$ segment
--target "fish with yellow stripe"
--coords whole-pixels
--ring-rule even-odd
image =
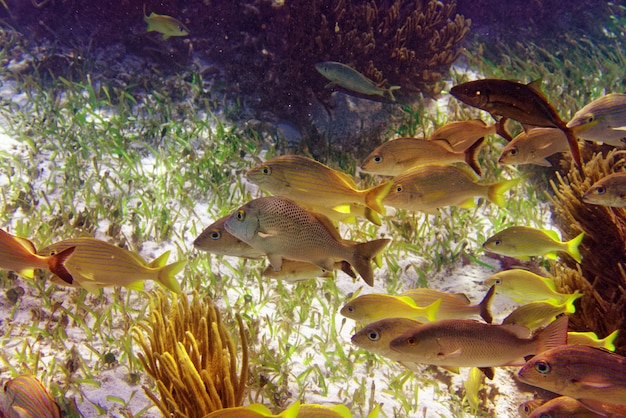
[[[427,306],[418,306],[412,298],[407,296],[398,296],[386,294],[368,294],[361,295],[349,301],[341,308],[340,313],[344,316],[357,321],[367,324],[387,318],[396,318],[425,319],[429,321],[435,321],[437,318],[437,313],[442,302],[439,298]]]
[[[4,386],[5,399],[4,406],[4,412],[7,418],[61,418],[61,413],[59,407],[42,383],[34,376],[30,375],[21,375],[6,382]],[[0,410],[0,416],[4,416],[1,409]]]
[[[473,119],[469,120],[449,122],[434,131],[428,138],[431,141],[445,141],[455,151],[465,151],[473,145],[479,140],[484,137],[495,133],[496,129],[496,124],[488,125],[480,119]]]

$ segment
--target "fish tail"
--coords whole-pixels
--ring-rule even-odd
[[[59,277],[64,281],[69,284],[73,284],[73,277],[64,265],[65,261],[72,255],[76,247],[70,247],[61,252],[50,257],[48,262],[49,270],[53,273]]]
[[[565,309],[565,313],[570,314],[576,313],[576,309],[574,305],[574,302],[583,296],[583,293],[582,293],[577,290],[576,292],[568,296],[565,302],[564,303]]]
[[[490,310],[490,306],[495,292],[495,285],[492,285],[481,302],[479,304],[479,308],[480,316],[488,323],[493,323],[493,317]]]
[[[465,151],[465,161],[474,171],[478,176],[482,175],[481,169],[477,158],[478,152],[482,146],[484,142],[485,138],[481,137]]]
[[[399,86],[390,86],[386,91],[388,94],[390,98],[390,100],[395,102],[396,100],[393,94],[393,91],[402,88]]]
[[[608,336],[601,340],[603,343],[602,347],[610,351],[614,352],[616,349],[614,342],[618,336],[619,332],[619,330],[615,330],[610,334]]]
[[[378,214],[370,208],[366,207],[364,210],[365,217],[371,222],[378,226],[381,226],[382,224],[381,220]]]
[[[390,241],[389,239],[380,239],[358,244],[355,247],[355,253],[353,259],[350,263],[368,285],[373,286],[374,277],[371,264],[372,260]]]
[[[584,237],[585,233],[581,232],[578,236],[567,242],[567,253],[579,263],[581,263],[582,259],[580,252],[579,247]]]
[[[580,169],[582,175],[584,176],[584,171],[582,171],[582,160],[579,146],[577,138],[574,132],[571,128],[567,128],[566,126],[562,126],[561,129],[565,134],[567,138],[568,143],[572,156],[573,160],[578,168]]]
[[[567,344],[568,319],[567,315],[562,315],[557,319],[536,334],[533,338],[537,341],[536,349],[534,354],[538,354],[555,347]]]
[[[280,414],[276,415],[276,417],[283,418],[297,418],[301,404],[299,400],[298,400],[288,408],[281,412]]]
[[[379,185],[369,189],[365,190],[365,202],[366,206],[378,213],[385,216],[385,209],[382,201],[389,192],[393,183],[390,180]]]
[[[498,206],[504,209],[506,201],[504,193],[515,186],[520,182],[521,178],[509,180],[493,184],[489,188],[487,199]]]
[[[187,262],[186,260],[181,260],[166,266],[161,269],[158,274],[158,282],[168,289],[177,294],[180,294],[182,290],[181,289],[180,285],[176,279],[175,276],[183,269]]]

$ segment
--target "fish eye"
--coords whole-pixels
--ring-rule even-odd
[[[602,186],[601,186],[594,188],[594,194],[601,195],[606,193],[606,187]]]
[[[378,164],[379,162],[380,164],[383,160],[383,159],[382,155],[377,155],[373,157],[373,161]]]
[[[514,147],[512,148],[508,151],[508,154],[511,156],[516,156],[519,152],[518,148],[516,147]]]
[[[236,219],[239,221],[244,221],[246,216],[245,212],[243,209],[239,209],[236,213]]]
[[[210,238],[213,240],[217,240],[220,239],[221,235],[221,232],[217,230],[212,230],[210,234]]]
[[[545,361],[538,361],[535,365],[535,370],[541,374],[546,374],[550,373],[551,369],[551,367],[549,363]]]
[[[376,331],[372,331],[368,333],[368,336],[369,340],[374,341],[376,341],[380,339],[380,334]]]
[[[595,119],[596,118],[592,115],[590,116],[586,119],[586,123],[590,123],[594,121]]]
[[[409,337],[408,339],[407,337],[406,343],[411,346],[413,346],[417,344],[417,341],[415,337]]]
[[[265,175],[270,175],[271,173],[271,168],[268,166],[264,166],[261,171]]]
[[[403,187],[402,185],[398,185],[396,188],[396,192],[401,192],[403,191]]]
[[[531,411],[529,405],[525,404],[523,405],[522,406],[523,412],[526,414],[530,414]]]
[[[502,240],[498,239],[492,241],[495,246],[500,246],[502,244]]]
[[[351,305],[347,307],[347,311],[350,312],[354,312],[355,310],[354,306],[351,306]]]
[[[500,279],[496,279],[494,283],[497,285],[497,284],[501,284],[502,282],[502,280]]]

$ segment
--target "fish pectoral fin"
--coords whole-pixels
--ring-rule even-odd
[[[333,81],[328,83],[327,83],[324,88],[332,88],[336,86],[337,84],[337,83]]]
[[[449,353],[441,352],[437,353],[437,357],[440,359],[449,359],[459,357],[462,353],[462,349],[460,348],[456,350]]]
[[[100,288],[96,283],[88,282],[81,282],[83,281],[79,282],[80,286],[87,290],[89,292],[95,295],[99,295]]]
[[[611,387],[615,384],[598,376],[595,381],[593,376],[588,380],[584,379],[579,381],[582,388],[595,389],[606,389]]]
[[[613,130],[626,131],[626,126],[621,126],[617,127],[612,127],[609,129]]]
[[[268,233],[264,233],[266,232],[259,231],[257,234],[259,237],[264,238],[272,237],[273,235],[274,234]]]
[[[268,259],[271,265],[275,272],[277,272],[281,271],[283,260],[282,256],[278,254],[267,254]]]
[[[558,256],[556,252],[551,252],[544,255],[545,257],[553,260],[557,260],[558,258]]]
[[[131,283],[125,286],[127,288],[131,290],[143,291],[145,282],[144,280],[140,280]]]
[[[443,366],[439,366],[446,370],[452,373],[459,374],[460,372],[459,367]]]
[[[492,367],[480,367],[479,369],[489,380],[493,380],[493,379],[495,376],[495,369]]]

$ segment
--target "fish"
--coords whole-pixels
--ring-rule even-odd
[[[392,179],[392,185],[390,190],[383,200],[384,204],[395,208],[435,213],[437,208],[448,206],[475,207],[475,197],[485,197],[491,202],[501,207],[505,206],[505,192],[516,185],[521,179],[506,180],[498,183],[486,184],[478,183],[473,175],[465,170],[454,166],[436,165],[413,167]]]
[[[358,204],[363,205],[382,215],[386,214],[382,201],[391,186],[391,182],[386,182],[366,190],[358,190],[353,178],[312,159],[297,155],[283,155],[271,159],[250,169],[246,175],[248,180],[274,195],[280,195],[299,202],[332,208],[338,211],[350,210],[350,204]]]
[[[504,126],[506,119],[513,119],[524,125],[558,128],[566,135],[571,153],[575,163],[580,169],[582,165],[581,155],[577,139],[574,133],[560,117],[542,93],[540,88],[541,80],[536,80],[527,84],[520,83],[508,80],[492,79],[482,79],[464,83],[454,86],[450,89],[450,94],[459,100],[469,105],[489,112],[495,119],[497,115],[502,117],[497,123],[496,132],[510,141],[510,135],[505,131]]]
[[[279,414],[273,414],[265,405],[256,403],[246,406],[232,407],[220,409],[203,416],[203,418],[297,418],[300,405],[299,402],[297,402]]]
[[[389,343],[394,339],[413,329],[417,328],[423,324],[423,322],[408,318],[400,318],[392,317],[373,322],[367,325],[351,337],[352,344],[371,352],[396,361],[404,361],[404,356],[394,351],[389,347]]]
[[[480,303],[473,305],[467,296],[462,293],[450,293],[428,288],[421,288],[413,289],[403,292],[400,296],[409,296],[418,306],[424,306],[429,305],[439,299],[441,300],[441,304],[437,313],[437,319],[452,319],[469,318],[476,315],[480,315],[487,323],[491,323],[493,319],[490,309],[490,305],[496,288],[492,286],[488,291],[483,299]]]
[[[65,263],[67,269],[78,284],[92,293],[97,293],[100,288],[111,286],[122,286],[135,290],[143,290],[144,280],[153,280],[175,293],[181,293],[181,288],[175,277],[186,265],[186,260],[181,260],[168,265],[164,265],[171,252],[166,252],[149,264],[138,254],[121,248],[98,239],[87,237],[80,237],[65,240],[54,243],[41,250],[42,254],[52,255],[62,252],[68,248],[75,247],[75,251]]]
[[[562,316],[547,327],[531,336],[528,328],[516,325],[500,325],[488,324],[472,320],[462,319],[443,320],[425,324],[415,330],[411,330],[390,342],[391,349],[406,356],[404,360],[433,365],[451,367],[477,367],[486,368],[504,366],[517,366],[525,363],[525,357],[542,352],[550,348],[566,344],[568,320],[567,316]]]
[[[565,345],[558,347],[554,347],[532,357],[518,372],[518,377],[522,382],[548,390],[561,395],[572,397],[581,401],[589,408],[595,411],[594,405],[605,403],[626,406],[626,358],[611,352],[602,349],[580,345]]]
[[[392,101],[396,100],[392,92],[401,88],[400,86],[391,86],[386,89],[380,87],[370,79],[351,67],[342,63],[333,61],[326,61],[315,64],[315,69],[323,76],[331,82],[324,87],[329,88],[337,85],[347,90],[370,96],[377,95],[384,98],[388,98]]]
[[[537,301],[528,303],[517,308],[506,317],[501,324],[515,324],[527,327],[532,331],[543,327],[554,321],[557,316],[563,314],[567,311],[575,312],[575,307],[573,306],[574,298],[566,303],[558,305],[542,301]],[[583,296],[578,294],[577,297]]]
[[[523,260],[527,260],[531,256],[545,256],[551,259],[557,259],[557,252],[564,252],[571,256],[576,262],[581,263],[582,259],[579,248],[585,234],[582,232],[574,238],[563,243],[557,232],[550,230],[521,226],[513,226],[498,232],[484,242],[482,247],[487,250],[494,253],[513,257]]]
[[[478,367],[472,367],[469,373],[467,379],[463,383],[465,390],[465,394],[463,400],[468,402],[470,406],[471,411],[475,414],[478,409],[480,405],[479,392],[484,380],[484,375]]]
[[[584,345],[603,349],[614,352],[617,349],[614,343],[619,333],[619,330],[615,330],[605,338],[601,339],[593,332],[568,332],[568,345]]]
[[[546,399],[536,398],[535,399],[528,401],[523,402],[518,408],[519,415],[523,418],[527,418],[531,415],[533,411],[540,407],[542,405],[546,403]]]
[[[284,260],[280,270],[277,273],[270,264],[262,273],[262,277],[268,277],[274,279],[292,282],[307,280],[320,277],[327,278],[333,277],[333,271],[326,270],[314,264],[307,262],[288,260]],[[356,279],[356,275],[348,262],[343,261],[334,263],[334,269],[340,269],[351,277]]]
[[[361,167],[361,171],[368,173],[389,176],[396,176],[409,169],[418,165],[441,164],[449,164],[459,162],[466,162],[480,177],[481,171],[477,158],[477,154],[483,141],[478,141],[464,152],[455,152],[447,145],[440,145],[440,142],[417,138],[398,138],[382,144],[366,157]]]
[[[573,118],[567,123],[567,127],[573,131],[579,137],[588,140],[602,142],[614,146],[624,146],[626,143],[626,94],[610,93],[593,101],[586,105],[574,114]]]
[[[364,205],[353,203],[346,205],[341,205],[334,208],[330,208],[320,205],[294,200],[298,204],[307,209],[317,213],[323,214],[334,222],[356,223],[357,217],[365,218],[376,225],[381,227],[382,223],[379,214],[370,208]]]
[[[528,414],[525,416],[535,418],[585,418],[602,417],[602,416],[591,411],[584,406],[585,405],[573,398],[565,396],[559,396],[561,397],[554,398],[546,402],[534,409]]]
[[[487,286],[496,286],[496,291],[505,295],[518,303],[523,304],[541,301],[550,303],[553,305],[565,305],[567,308],[565,313],[575,313],[573,302],[583,295],[577,290],[572,294],[558,293],[554,280],[548,277],[540,276],[525,269],[519,268],[514,268],[496,273],[486,279],[484,283]]]
[[[372,286],[374,278],[371,262],[382,249],[388,245],[390,239],[379,239],[363,243],[357,243],[343,240],[328,218],[320,214],[306,210],[288,198],[277,196],[256,198],[236,210],[226,221],[224,225],[228,232],[252,246],[265,252],[273,269],[280,272],[284,258],[296,261],[310,262],[328,271],[333,270],[337,260],[348,262],[361,276],[368,285]]]
[[[341,404],[329,406],[314,404],[301,404],[298,413],[297,418],[352,418],[352,414],[346,406]]]
[[[593,184],[583,195],[583,202],[598,205],[625,208],[626,206],[626,172],[619,172],[610,174],[602,178]]]
[[[73,253],[75,249],[70,247],[59,253],[52,256],[39,254],[31,241],[25,238],[16,236],[0,229],[0,268],[12,271],[16,271],[19,275],[30,279],[34,279],[34,269],[41,269],[50,271],[62,279],[66,284],[73,284],[73,278],[71,274],[65,266],[66,261]]]
[[[21,375],[6,382],[4,386],[4,391],[6,400],[4,412],[7,418],[61,418],[61,413],[59,407],[42,383],[35,376],[29,375]],[[3,413],[0,409],[0,417]]]
[[[567,139],[561,130],[554,128],[535,128],[526,132],[522,132],[506,145],[498,159],[499,164],[519,165],[530,164],[548,167],[552,165],[546,158],[554,154],[566,151],[568,148]]]
[[[435,321],[437,318],[437,313],[441,303],[441,299],[436,300],[427,306],[418,306],[409,296],[399,296],[384,294],[365,294],[353,299],[348,302],[341,308],[340,313],[346,317],[367,324],[386,318],[405,318],[416,319],[421,318],[430,321]]]
[[[470,119],[472,120],[450,122],[437,129],[429,136],[428,140],[433,141],[443,141],[449,145],[455,152],[462,152],[470,148],[480,139],[492,134],[496,132],[496,124],[488,125],[480,119]]]
[[[190,32],[188,28],[180,21],[170,16],[157,14],[153,11],[148,17],[145,13],[145,4],[144,6],[144,20],[147,24],[147,32],[155,31],[163,34],[162,39],[165,40],[171,37],[176,37],[187,36]]]
[[[240,257],[254,259],[259,259],[263,257],[265,253],[236,238],[225,230],[224,223],[230,214],[219,219],[204,229],[198,237],[193,242],[194,247],[200,250],[209,252],[214,254]]]

